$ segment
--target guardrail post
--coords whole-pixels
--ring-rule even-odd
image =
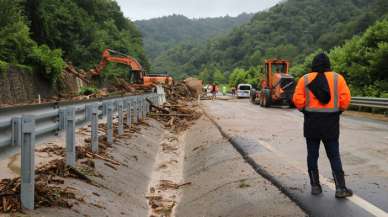
[[[131,113],[132,107],[131,109],[132,105],[131,107],[131,101],[128,100],[126,101],[127,105],[126,103],[127,113],[127,123],[128,127],[131,127],[131,115],[132,111]]]
[[[140,108],[139,115],[139,120],[143,120],[144,116],[144,104],[143,97],[140,97],[140,101],[139,110]]]
[[[59,130],[64,130],[66,126],[66,110],[64,109],[60,109],[59,112],[58,129]]]
[[[107,110],[108,104],[109,103],[103,102],[102,106],[103,104],[103,116],[106,116],[107,114]]]
[[[92,109],[93,105],[88,104],[90,105],[85,105],[85,120],[87,121],[91,121],[91,117]]]
[[[138,122],[138,114],[139,108],[137,96],[134,101],[132,102],[134,102],[133,115],[134,119],[133,117],[133,121],[136,125]]]
[[[22,130],[22,119],[19,117],[15,117],[17,118],[12,118],[12,145],[15,146],[21,146]]]
[[[123,123],[124,125],[124,119],[123,106],[123,102],[121,101],[119,101],[117,105],[118,111],[118,135],[122,135],[124,132]]]
[[[148,113],[148,101],[146,101],[147,97],[144,97],[144,110],[145,114],[144,117],[146,117]]]
[[[69,107],[68,109],[67,107],[65,114],[66,122],[65,127],[66,125],[66,165],[72,166],[74,167],[76,163],[76,151],[75,147],[76,143],[75,134],[75,108],[73,107]]]
[[[141,108],[140,112],[141,110],[140,115],[140,119],[143,120],[144,118],[144,99],[142,96],[140,99],[140,108]]]
[[[146,106],[147,110],[147,115],[150,111],[150,104],[147,100],[146,104],[147,102],[147,108]],[[152,102],[152,99],[151,101],[152,97],[148,97],[145,99],[147,99]]]
[[[112,144],[113,142],[113,106],[112,104],[108,104],[107,107],[107,140],[108,144]]]
[[[91,148],[93,153],[98,153],[98,110],[96,105],[93,105],[91,108]]]
[[[147,108],[148,102],[146,101],[146,97],[143,98],[144,100],[143,99],[144,107],[143,111],[144,109],[144,119],[147,115]]]
[[[149,100],[147,96],[144,98],[145,102],[145,108],[146,116],[148,114],[149,106],[149,101],[148,103],[147,98]]]
[[[22,182],[21,183],[21,205],[23,208],[31,210],[34,209],[35,174],[34,148],[35,146],[35,121],[33,116],[22,116],[22,133],[21,156],[21,178]]]

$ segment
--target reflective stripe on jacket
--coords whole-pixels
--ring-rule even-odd
[[[350,91],[343,76],[340,75],[334,72],[325,72],[325,75],[328,81],[329,87],[330,89],[331,99],[329,103],[325,105],[319,102],[319,101],[309,89],[307,86],[310,82],[314,80],[318,73],[315,72],[307,74],[298,81],[293,98],[293,101],[295,105],[299,110],[303,110],[309,112],[332,113],[343,111],[347,109],[349,105],[351,100],[351,96]]]

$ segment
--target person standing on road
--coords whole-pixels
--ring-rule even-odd
[[[212,96],[212,100],[215,100],[216,99],[217,91],[218,93],[218,88],[216,83],[213,83],[211,90]]]
[[[340,198],[345,198],[353,195],[352,190],[346,187],[339,149],[339,129],[340,115],[348,108],[351,98],[351,94],[344,77],[332,71],[330,61],[326,54],[322,53],[316,56],[312,63],[312,72],[307,74],[299,80],[293,97],[293,101],[295,105],[300,111],[304,113],[304,135],[306,139],[308,156],[307,157],[308,170],[311,186],[311,193],[314,195],[322,194],[322,190],[319,179],[318,163],[320,142],[322,141],[325,147],[326,153],[330,161],[332,171],[336,187],[335,197]]]
[[[232,87],[231,92],[232,92],[232,96],[236,96],[236,87]]]

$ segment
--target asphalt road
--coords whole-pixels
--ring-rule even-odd
[[[181,217],[292,217],[304,217],[306,215],[299,207],[283,194],[270,182],[255,172],[244,160],[241,156],[225,138],[224,139],[216,127],[206,118],[201,118],[188,131],[185,137],[184,152],[185,152],[183,174],[184,182],[190,182],[191,184],[183,188],[182,196],[177,204],[176,213],[172,216]]]
[[[310,195],[310,188],[307,173],[305,141],[303,135],[303,115],[294,109],[264,108],[250,104],[248,100],[219,100],[215,101],[203,101],[203,108],[240,152],[245,156],[247,161],[260,173],[268,178],[293,199],[308,213],[313,216],[388,216],[388,123],[344,116],[341,119],[341,138],[340,138],[342,158],[346,175],[348,186],[354,190],[356,196],[343,200],[334,199],[334,186],[328,161],[322,145],[319,164],[324,191],[323,195],[316,197]]]

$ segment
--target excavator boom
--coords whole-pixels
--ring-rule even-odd
[[[94,71],[92,76],[99,76],[104,68],[106,67],[109,62],[111,62],[123,64],[129,66],[133,72],[138,73],[143,73],[143,69],[140,63],[134,58],[121,53],[120,52],[109,49],[105,49],[102,54],[103,59],[101,61]],[[112,54],[120,55],[118,57],[116,56],[112,56]]]

